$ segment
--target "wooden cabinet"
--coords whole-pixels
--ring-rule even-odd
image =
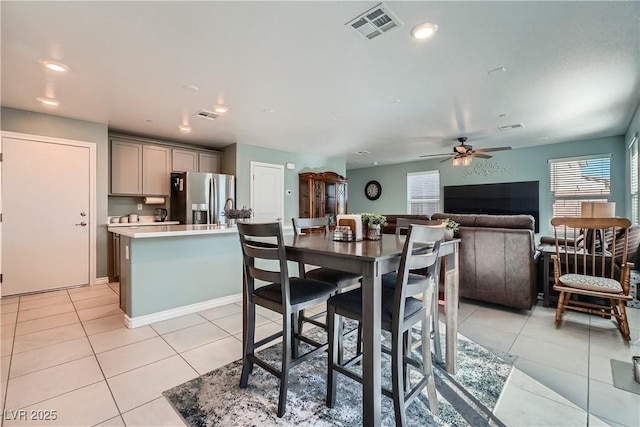
[[[180,149],[172,148],[172,166],[171,170],[176,172],[195,171],[199,171],[198,166],[198,157],[200,153],[194,150]]]
[[[166,147],[113,139],[111,139],[111,194],[118,195],[144,195],[169,196],[170,166],[170,149]]]
[[[199,166],[198,170],[199,172],[220,173],[220,156],[216,153],[203,152],[199,152],[198,155]]]
[[[170,196],[170,173],[171,169],[170,162],[170,149],[162,146],[147,145],[143,145],[143,194],[148,195]]]
[[[303,218],[312,218],[328,216],[330,220],[330,224],[335,224],[336,215],[347,213],[348,192],[347,191],[347,178],[344,177],[334,172],[325,172],[319,173],[307,172],[299,174],[299,216]]]
[[[111,194],[134,195],[139,195],[143,193],[143,181],[142,177],[143,163],[142,157],[143,153],[142,144],[116,140],[111,140]]]

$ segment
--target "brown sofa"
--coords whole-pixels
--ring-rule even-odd
[[[387,219],[387,225],[383,227],[382,233],[387,234],[394,234],[396,226],[396,220],[399,218],[415,219],[428,220],[430,219],[428,215],[421,215],[399,214],[383,214]]]
[[[536,300],[536,263],[539,252],[535,250],[534,233],[534,218],[529,215],[492,215],[470,214],[449,214],[435,213],[431,219],[441,219],[448,218],[458,222],[460,226],[456,236],[460,238],[460,270],[459,274],[460,296],[521,309],[531,309]]]

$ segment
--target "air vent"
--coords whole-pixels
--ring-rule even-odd
[[[501,131],[507,131],[515,129],[524,128],[524,125],[521,123],[514,123],[516,124],[512,124],[503,126],[499,126],[498,129]]]
[[[196,113],[196,116],[206,119],[211,120],[213,120],[219,117],[220,115],[215,113],[215,112],[205,110],[201,110]]]
[[[372,39],[397,27],[402,26],[402,22],[384,5],[381,3],[345,24],[357,31],[367,39]]]

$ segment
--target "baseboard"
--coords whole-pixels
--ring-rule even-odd
[[[99,277],[101,278],[96,278],[95,283],[97,285],[102,284],[106,284],[110,283],[109,281],[109,277]]]
[[[210,300],[172,309],[146,315],[134,317],[132,318],[125,314],[125,326],[131,329],[170,319],[197,312],[226,305],[233,303],[242,301],[242,293]]]

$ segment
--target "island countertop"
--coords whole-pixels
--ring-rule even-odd
[[[157,225],[153,226],[147,226],[139,228],[135,226],[123,227],[109,227],[107,231],[132,238],[150,238],[180,236],[203,235],[224,234],[237,233],[237,227],[231,227],[212,225]]]

